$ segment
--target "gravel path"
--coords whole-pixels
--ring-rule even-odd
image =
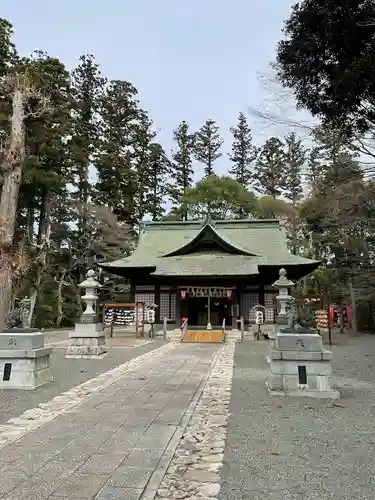
[[[0,390],[0,424],[7,422],[10,418],[18,416],[28,409],[37,407],[39,403],[48,401],[65,391],[95,377],[100,374],[106,372],[119,365],[134,358],[161,346],[164,342],[156,341],[154,342],[129,348],[118,348],[112,347],[103,359],[95,359],[91,360],[83,359],[66,359],[65,356],[66,347],[60,348],[57,346],[51,356],[51,369],[55,380],[33,391],[9,390]],[[65,340],[66,335],[54,336],[48,333],[46,342],[57,342],[61,340]]]
[[[333,369],[336,384],[341,392],[343,398],[336,402],[302,398],[269,397],[265,385],[267,366],[265,359],[268,344],[253,342],[237,345],[236,350],[228,435],[223,467],[221,471],[222,485],[218,500],[321,500],[336,499],[367,500],[375,498],[375,393],[375,336],[351,338],[343,335],[335,339]]]

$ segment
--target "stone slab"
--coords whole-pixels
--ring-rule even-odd
[[[94,347],[101,346],[105,345],[106,341],[106,340],[105,336],[98,336],[94,337],[75,337],[70,339],[69,345],[72,346],[90,346]]]
[[[268,377],[267,385],[271,390],[284,391],[289,391],[302,389],[301,388],[298,375],[281,375],[270,373]],[[324,392],[332,390],[332,377],[329,375],[309,375],[307,379],[306,389],[316,391],[316,390]]]
[[[12,371],[33,371],[49,367],[49,353],[42,356],[30,358],[0,358],[0,371],[6,363],[12,365]]]
[[[98,337],[105,336],[105,331],[104,333],[103,327],[101,323],[77,323],[74,330],[69,332],[69,338],[73,338],[77,337],[81,338],[88,337]]]
[[[331,361],[333,356],[332,355],[332,351],[326,350],[324,349],[322,353],[322,359],[325,361]]]
[[[44,348],[39,348],[31,350],[0,350],[0,359],[12,359],[10,358],[19,359],[32,359],[42,357],[48,355],[50,355],[53,351],[52,347],[42,347]]]
[[[1,374],[0,381],[0,389],[15,390],[35,390],[36,388],[52,381],[52,375],[48,362],[48,366],[38,369],[35,362],[34,366],[30,366],[28,369],[20,370],[13,370],[13,366],[12,368],[9,380],[3,380],[4,367],[0,365]]]
[[[95,500],[140,500],[144,491],[141,489],[126,488],[114,487],[105,486],[99,493],[95,498]]]
[[[303,360],[299,361],[287,360],[273,360],[269,366],[271,373],[275,374],[286,375],[298,375],[298,366],[305,366],[306,370],[307,376],[312,375],[332,375],[332,370],[331,363],[327,361],[309,361]]]
[[[66,355],[68,357],[74,357],[101,356],[107,352],[107,349],[105,345],[98,346],[84,345],[70,345],[67,350]]]
[[[278,350],[273,349],[273,346],[270,346],[268,360],[269,358],[269,362],[272,360],[281,360],[282,358],[282,352]]]
[[[285,392],[279,391],[275,391],[269,390],[269,395],[274,396],[282,396],[303,397],[323,399],[338,399],[341,397],[340,392],[335,390],[329,391],[323,391],[301,390],[297,390]]]
[[[4,340],[7,337],[15,349],[0,349],[0,389],[23,390],[32,390],[51,381],[52,377],[50,366],[50,355],[53,350],[51,347],[44,347],[44,334],[39,332],[26,334],[22,333],[8,334],[0,333],[0,339]],[[20,349],[20,346],[29,347],[25,349]],[[6,377],[6,373],[9,368],[8,377]],[[31,348],[39,345],[43,346],[41,347]]]
[[[44,347],[45,338],[45,334],[39,331],[27,333],[23,331],[13,331],[10,329],[6,332],[3,330],[0,334],[0,350],[29,350],[36,349]]]
[[[282,351],[305,351],[322,352],[323,348],[322,337],[317,334],[299,334],[281,333],[277,333],[275,340],[275,349]]]
[[[316,361],[327,360],[332,359],[327,356],[323,357],[323,352],[305,351],[284,351],[274,350],[270,349],[269,355],[271,360],[287,360],[294,361],[292,360],[299,361]]]

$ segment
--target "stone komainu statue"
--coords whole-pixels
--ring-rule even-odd
[[[31,302],[29,298],[26,297],[20,301],[16,306],[8,315],[6,321],[6,328],[10,329],[17,328],[29,328],[29,321],[28,321],[30,309]]]
[[[8,315],[6,319],[6,328],[9,329],[18,328],[22,328],[23,324],[21,316],[21,314],[18,308],[14,308]]]
[[[314,316],[305,312],[302,307],[298,306],[294,298],[288,302],[287,307],[288,323],[288,327],[292,329],[297,331],[302,328],[303,329],[314,329]]]

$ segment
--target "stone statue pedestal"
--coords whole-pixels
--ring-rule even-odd
[[[50,355],[53,349],[44,346],[45,338],[44,334],[35,329],[9,328],[11,329],[4,329],[0,334],[0,389],[11,389],[32,390],[53,380],[50,367]]]
[[[275,336],[274,345],[270,345],[269,358],[269,373],[267,385],[271,395],[278,395],[303,396],[307,397],[336,399],[340,397],[340,393],[332,388],[332,370],[331,366],[332,352],[324,349],[321,336],[306,329],[295,330],[291,328],[282,328]]]
[[[69,346],[66,353],[66,358],[93,358],[97,357],[101,358],[107,351],[105,334],[101,324],[95,323],[76,323],[74,331],[69,333]]]
[[[270,335],[268,360],[269,364],[269,372],[267,385],[271,395],[286,395],[336,399],[340,397],[340,393],[332,388],[332,370],[331,366],[332,352],[323,348],[322,337],[313,330],[295,324],[296,319],[295,300],[288,292],[294,286],[294,282],[288,280],[285,269],[279,269],[279,279],[273,284],[279,288],[277,299],[280,306],[280,310],[276,322],[274,334]],[[288,304],[292,307],[287,310]]]

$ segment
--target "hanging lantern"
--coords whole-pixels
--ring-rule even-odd
[[[187,293],[186,290],[181,290],[180,293],[181,300],[185,300],[186,294]]]
[[[232,290],[226,290],[226,293],[228,300],[232,300]]]

